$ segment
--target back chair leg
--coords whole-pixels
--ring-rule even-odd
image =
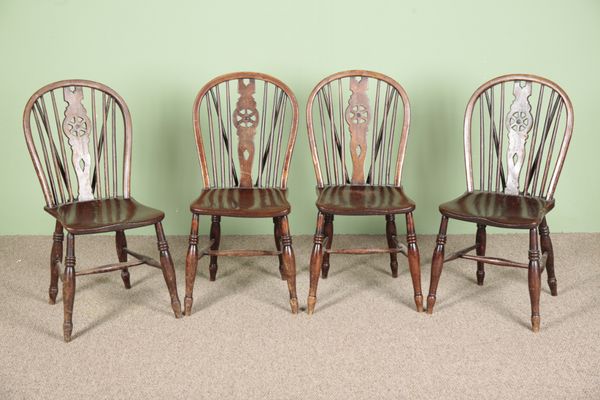
[[[332,214],[326,214],[325,217],[324,234],[326,238],[327,236],[327,241],[325,247],[327,250],[331,249],[334,231],[333,225],[334,215]],[[324,280],[328,277],[328,273],[330,265],[330,254],[324,251],[322,262],[321,272],[321,276]]]
[[[72,317],[76,284],[75,267],[76,262],[75,253],[75,243],[74,235],[68,232],[67,239],[67,245],[65,261],[65,266],[63,278],[63,296],[64,314],[63,333],[65,342],[70,342],[73,328]]]
[[[213,215],[211,218],[210,239],[214,241],[211,247],[211,250],[218,250],[220,243],[220,225],[221,217]],[[215,281],[218,268],[217,256],[210,256],[210,263],[209,267],[210,281]]]
[[[292,240],[290,232],[288,219],[287,216],[282,216],[280,220],[281,241],[282,247],[282,255],[286,279],[287,281],[290,298],[290,303],[292,314],[298,314],[298,303],[296,289],[296,267],[295,258],[292,246]]]
[[[406,213],[407,233],[408,262],[412,280],[414,292],[414,299],[417,311],[422,313],[423,309],[423,300],[421,284],[420,257],[418,247],[414,221],[412,213]]]
[[[164,234],[162,223],[159,222],[155,224],[156,235],[157,234],[158,249],[160,253],[160,260],[162,267],[163,275],[170,294],[172,308],[176,318],[180,318],[182,314],[181,309],[180,301],[177,293],[176,278],[174,270],[173,263],[169,250],[168,243]]]
[[[274,235],[275,243],[277,251],[281,251],[281,217],[273,217],[274,229]],[[286,280],[286,278],[283,258],[283,254],[278,255],[279,265],[279,269],[280,275],[282,280]]]
[[[444,262],[444,249],[446,241],[446,234],[448,222],[448,217],[442,215],[439,232],[436,241],[436,246],[433,254],[431,268],[431,275],[428,299],[427,300],[427,313],[432,314],[436,299],[436,293]]]
[[[186,291],[184,303],[184,314],[188,316],[191,315],[191,311],[193,302],[193,289],[197,271],[198,261],[198,248],[197,246],[198,242],[199,214],[193,214],[189,239],[189,245],[186,260]]]
[[[316,295],[318,282],[322,263],[323,251],[322,246],[324,238],[324,214],[318,211],[316,230],[314,237],[314,242],[310,260],[310,285],[309,294],[307,302],[307,314],[313,314],[316,303]]]
[[[127,254],[125,250],[127,246],[126,237],[124,231],[117,231],[115,239],[116,245],[116,249],[119,262],[127,262]],[[121,277],[124,283],[126,290],[131,288],[130,280],[130,276],[129,272],[127,268],[121,270]]]
[[[553,248],[550,236],[550,232],[545,217],[539,228],[540,237],[541,241],[541,247],[542,253],[545,253],[547,255],[545,267],[547,272],[547,278],[551,293],[552,296],[557,296],[557,282],[555,274]]]
[[[486,225],[479,224],[477,225],[476,242],[476,254],[479,256],[485,256],[486,248]],[[477,269],[476,276],[478,285],[482,286],[484,282],[485,274],[484,263],[477,261]]]
[[[538,332],[540,328],[540,320],[539,305],[541,286],[541,275],[539,259],[540,259],[538,232],[537,228],[535,228],[530,230],[529,241],[529,257],[528,280],[531,304],[531,317],[532,329],[534,332]]]
[[[386,234],[388,246],[390,248],[396,248],[396,239],[397,234],[395,222],[395,215],[390,214],[385,216],[386,222]],[[398,275],[398,270],[397,253],[390,253],[390,266],[392,277],[396,278]]]
[[[55,230],[53,236],[53,244],[50,259],[50,275],[49,298],[49,304],[55,304],[58,291],[59,268],[58,264],[62,262],[63,254],[63,239],[64,237],[62,225],[56,220]]]

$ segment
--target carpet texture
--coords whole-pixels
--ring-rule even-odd
[[[530,309],[526,270],[487,266],[484,287],[476,286],[475,263],[461,259],[447,264],[442,273],[434,315],[415,312],[406,259],[400,255],[400,277],[391,279],[388,255],[352,256],[332,255],[329,279],[320,281],[315,315],[305,314],[311,237],[294,237],[300,314],[290,314],[286,284],[279,279],[276,258],[221,258],[216,282],[208,282],[208,258],[200,260],[193,315],[177,321],[172,313],[161,272],[141,265],[130,269],[133,288],[125,291],[119,273],[79,277],[75,296],[73,341],[66,345],[62,340],[63,307],[60,290],[56,306],[47,305],[51,237],[0,237],[0,316],[0,399],[422,399],[600,399],[600,234],[553,234],[559,296],[551,298],[544,273],[541,301],[541,333],[535,334],[530,331]],[[109,236],[77,237],[76,250],[78,269],[115,261],[114,240]],[[488,254],[525,261],[527,256],[527,236],[516,235],[488,235]],[[180,299],[183,304],[186,237],[169,237],[176,269]],[[221,248],[273,248],[272,236],[239,237],[224,236]],[[335,236],[334,247],[379,246],[386,242],[382,236]],[[419,236],[424,294],[428,289],[433,236]],[[157,257],[154,237],[128,237],[129,248]],[[475,236],[449,236],[447,252],[471,245]]]

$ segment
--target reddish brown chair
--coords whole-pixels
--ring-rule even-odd
[[[296,291],[296,267],[287,215],[292,211],[286,197],[287,180],[292,153],[296,137],[298,120],[298,106],[294,94],[284,83],[268,75],[249,72],[237,72],[217,77],[206,84],[199,92],[194,103],[193,116],[196,142],[203,180],[203,189],[199,197],[191,204],[192,220],[186,264],[186,280],[185,315],[191,315],[194,282],[196,277],[198,259],[205,255],[210,255],[209,273],[211,282],[215,280],[218,267],[217,261],[219,256],[278,256],[281,278],[287,281],[292,312],[297,314],[298,306]],[[276,250],[220,250],[220,222],[222,217],[273,218]],[[205,248],[198,250],[198,227],[200,214],[211,216],[210,241]],[[209,145],[205,152],[205,139]]]
[[[49,84],[32,95],[24,110],[23,125],[27,145],[44,194],[46,205],[45,210],[56,219],[50,263],[51,278],[49,292],[49,303],[54,304],[56,300],[59,275],[63,283],[64,323],[64,341],[70,341],[73,327],[72,318],[76,281],[77,276],[87,275],[119,270],[126,289],[131,288],[128,268],[142,264],[146,264],[162,270],[170,295],[172,308],[177,318],[181,317],[181,307],[177,293],[174,269],[161,222],[164,217],[163,212],[141,205],[130,196],[132,130],[130,113],[123,99],[109,87],[96,82],[81,80],[67,80]],[[120,262],[75,272],[75,236],[103,232],[116,232],[116,250]],[[155,224],[161,263],[131,250],[127,246],[124,230]],[[64,274],[60,274],[63,255],[63,229],[67,230],[67,245]],[[32,121],[36,128],[37,136],[32,133]],[[128,255],[136,260],[128,261]]]
[[[567,94],[553,82],[537,76],[517,74],[498,77],[484,84],[476,90],[467,105],[464,121],[464,148],[467,179],[467,192],[458,198],[439,206],[442,217],[440,228],[432,261],[431,280],[428,298],[428,314],[432,313],[436,298],[437,287],[444,262],[460,258],[477,261],[477,284],[484,285],[484,264],[488,264],[528,269],[529,285],[532,313],[531,321],[533,331],[537,332],[540,327],[539,301],[541,273],[547,268],[549,287],[553,296],[557,296],[557,285],[555,276],[553,250],[545,215],[555,206],[554,193],[569,145],[573,127],[573,108]],[[486,226],[529,230],[529,263],[523,263],[495,257],[486,257]],[[444,249],[449,218],[477,223],[476,244],[444,258]],[[467,254],[475,249],[477,255]],[[506,135],[506,149],[503,143]],[[540,244],[542,253],[540,261]]]
[[[397,277],[398,271],[397,252],[407,256],[412,280],[417,311],[423,311],[420,277],[419,255],[413,218],[414,202],[405,195],[401,183],[402,171],[410,121],[410,107],[408,97],[402,86],[387,76],[374,72],[354,70],[334,74],[322,80],[311,92],[307,105],[307,122],[309,139],[317,182],[317,224],[310,264],[310,290],[308,298],[308,314],[314,313],[319,274],[325,279],[329,275],[329,254],[368,254],[389,253],[392,277]],[[332,249],[334,215],[362,216],[371,215],[385,216],[386,224],[387,248]],[[407,226],[407,245],[397,242],[395,214],[405,214]],[[319,112],[313,114],[313,108],[317,108]],[[374,98],[374,108],[370,105]]]

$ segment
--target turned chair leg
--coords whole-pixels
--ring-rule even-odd
[[[181,309],[180,301],[177,293],[176,278],[174,270],[173,263],[169,250],[168,243],[165,236],[161,222],[155,223],[155,227],[157,238],[157,244],[160,255],[160,260],[162,267],[163,275],[170,294],[172,308],[176,318],[180,318],[182,314]]]
[[[331,249],[334,231],[333,225],[334,215],[332,214],[326,214],[325,217],[324,234],[326,238],[327,236],[327,241],[325,247],[327,250]],[[328,252],[324,252],[322,260],[321,275],[322,279],[327,279],[330,265],[330,255]]]
[[[189,239],[189,245],[186,260],[186,269],[185,273],[186,279],[186,291],[184,303],[184,314],[188,316],[191,315],[191,311],[193,302],[193,289],[197,271],[198,261],[198,248],[197,246],[198,242],[199,214],[193,214]]]
[[[442,216],[439,232],[436,241],[436,246],[433,254],[431,268],[431,274],[429,292],[427,300],[427,313],[432,314],[436,299],[436,293],[444,262],[444,249],[446,241],[446,234],[448,222],[448,217]]]
[[[59,270],[59,266],[58,264],[62,262],[63,254],[63,239],[64,237],[62,225],[56,220],[55,230],[53,236],[53,244],[50,259],[50,275],[49,298],[49,304],[55,304],[58,291]]]
[[[281,239],[282,241],[281,234],[281,217],[273,217],[274,229],[274,235],[275,243],[277,251],[281,251],[282,247],[281,246]],[[278,256],[280,276],[282,280],[286,280],[285,270],[283,258],[283,254],[279,254]]]
[[[214,241],[211,247],[211,250],[218,250],[220,243],[220,223],[221,217],[212,215],[211,218],[210,239]],[[214,256],[210,256],[210,263],[209,267],[210,281],[215,281],[218,268],[217,257],[215,254]]]
[[[282,254],[284,269],[289,291],[291,310],[293,314],[298,314],[298,303],[296,289],[296,268],[295,257],[292,246],[292,240],[287,216],[283,216],[279,220],[281,236]]]
[[[396,238],[397,234],[395,222],[395,215],[390,214],[385,216],[386,222],[386,234],[388,246],[390,248],[397,248]],[[390,266],[392,277],[396,278],[398,275],[398,270],[397,253],[390,253]]]
[[[116,249],[119,262],[127,262],[127,254],[125,250],[127,246],[126,237],[124,231],[117,231],[115,240],[116,244]],[[130,276],[129,272],[127,268],[121,270],[121,277],[124,283],[126,290],[131,288],[130,280]]]
[[[544,218],[539,228],[540,237],[541,241],[541,247],[542,253],[547,254],[545,266],[547,273],[547,278],[551,293],[552,296],[557,296],[557,282],[555,274],[554,261],[553,248],[550,236],[550,232],[545,218]]]
[[[486,248],[486,226],[481,224],[477,224],[476,243],[476,254],[479,256],[485,256]],[[477,284],[481,286],[483,285],[485,276],[484,262],[479,262],[478,260],[477,265],[477,273],[476,271]]]
[[[63,333],[65,342],[70,342],[73,328],[72,318],[76,283],[75,266],[76,262],[75,253],[75,242],[74,235],[68,232],[67,239],[67,245],[65,261],[65,265],[63,279],[63,296],[64,314]]]
[[[307,302],[307,314],[313,314],[316,303],[316,295],[318,282],[322,263],[323,251],[322,246],[324,238],[324,214],[318,211],[316,230],[314,237],[314,242],[310,260],[310,285],[309,294]]]
[[[541,286],[540,255],[538,239],[538,230],[536,228],[530,230],[529,241],[529,257],[528,280],[531,305],[531,323],[533,332],[538,332],[540,328],[540,318],[539,305]]]
[[[423,300],[421,284],[420,257],[418,247],[413,215],[412,213],[406,213],[407,235],[408,259],[409,268],[412,280],[414,292],[414,299],[417,311],[422,313],[423,309]]]

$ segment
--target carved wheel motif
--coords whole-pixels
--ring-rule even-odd
[[[236,109],[234,112],[234,126],[237,128],[243,127],[246,128],[256,127],[258,120],[258,113],[256,109],[242,108],[244,109]]]
[[[85,119],[79,116],[73,116],[70,120],[66,121],[67,126],[70,134],[80,137],[86,135],[88,131],[88,125]]]
[[[530,123],[529,114],[525,112],[521,111],[519,112],[515,112],[510,116],[509,121],[510,130],[511,129],[517,132],[522,132],[528,130]]]
[[[348,118],[352,123],[357,125],[367,123],[369,116],[368,108],[360,104],[354,106],[348,110]]]

